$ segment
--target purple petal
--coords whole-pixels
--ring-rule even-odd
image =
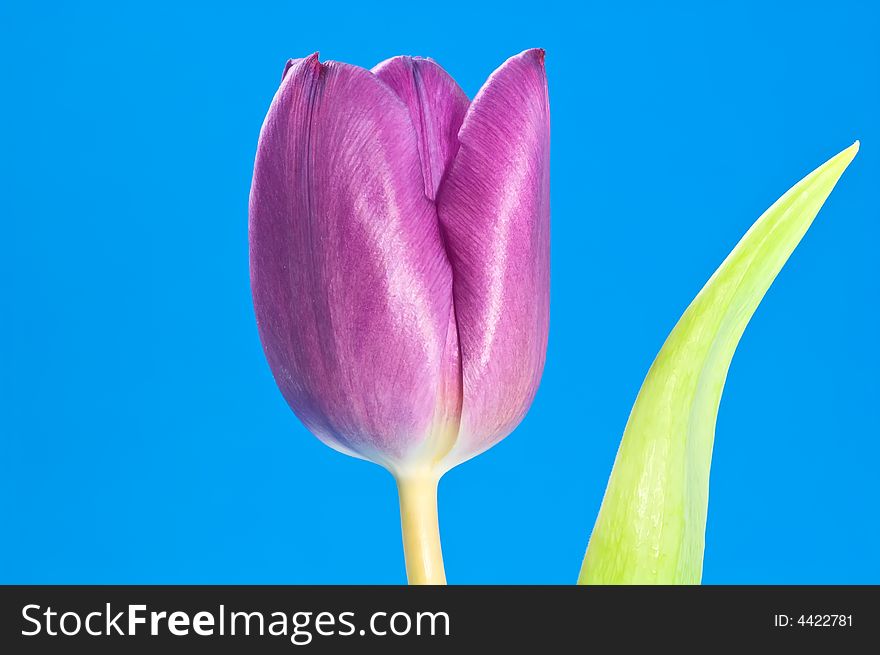
[[[451,76],[433,60],[400,56],[386,60],[375,67],[372,71],[395,92],[408,107],[411,119],[417,134],[419,152],[425,184],[425,194],[433,200],[442,178],[458,149],[457,136],[469,104],[468,98]]]
[[[545,361],[549,313],[549,109],[543,50],[529,50],[506,61],[489,79],[470,106],[459,135],[460,148],[437,195],[438,212],[453,270],[453,291],[463,374],[463,405],[460,438],[451,459],[460,461],[486,449],[512,431],[527,412],[538,386]]]
[[[451,270],[443,248],[434,205],[425,195],[417,139],[405,104],[369,71],[337,62],[320,63],[315,55],[290,62],[260,134],[251,194],[249,232],[252,288],[259,331],[269,364],[285,398],[306,426],[329,445],[392,467],[418,449],[459,406],[456,358],[444,353],[455,336],[448,333],[452,321]]]

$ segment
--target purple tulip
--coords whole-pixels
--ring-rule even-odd
[[[256,316],[263,347],[278,386],[294,412],[318,438],[339,451],[381,464],[395,476],[399,487],[408,578],[413,582],[444,582],[436,514],[436,485],[443,472],[493,446],[519,425],[533,400],[543,370],[548,332],[549,284],[549,110],[543,50],[531,49],[511,58],[492,74],[472,102],[446,72],[431,59],[394,57],[369,70],[338,62],[319,62],[317,54],[288,62],[260,134],[250,199],[250,271]]]

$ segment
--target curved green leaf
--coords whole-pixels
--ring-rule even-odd
[[[629,418],[579,576],[579,584],[697,584],[701,581],[708,496],[709,477],[717,411],[730,362],[744,329],[777,274],[794,250],[840,177],[858,151],[858,141],[798,182],[756,221],[689,306],[665,342],[646,377]]]

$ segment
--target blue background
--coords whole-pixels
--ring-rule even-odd
[[[648,366],[681,312],[756,217],[801,176],[859,137],[863,149],[756,314],[733,362],[719,417],[712,480],[704,581],[708,583],[879,583],[878,274],[880,139],[880,15],[875,5],[837,0],[832,3],[615,4],[529,3],[310,3],[69,3],[4,3],[0,6],[2,287],[0,335],[0,581],[22,583],[397,583],[405,581],[394,483],[380,467],[338,455],[309,435],[285,406],[261,354],[249,294],[246,235],[247,200],[257,135],[286,58],[312,53],[369,67],[394,54],[424,54],[439,60],[471,96],[505,58],[529,46],[546,47],[553,122],[552,331],[544,383],[522,427],[490,452],[454,470],[441,482],[441,516],[448,577],[458,583],[573,583],[628,413]]]

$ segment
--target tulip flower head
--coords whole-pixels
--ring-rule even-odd
[[[549,109],[543,50],[531,49],[511,58],[492,74],[472,102],[440,65],[429,59],[394,57],[369,70],[339,62],[320,62],[317,55],[289,61],[260,132],[249,209],[250,272],[256,317],[265,354],[279,388],[296,415],[319,439],[339,451],[378,463],[395,475],[400,493],[407,571],[411,582],[444,582],[436,515],[436,483],[445,471],[493,446],[520,423],[533,400],[544,366],[549,318]]]

